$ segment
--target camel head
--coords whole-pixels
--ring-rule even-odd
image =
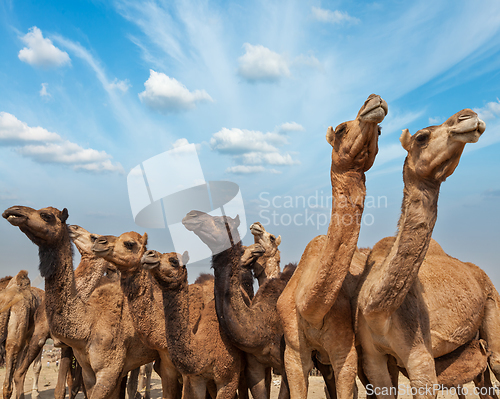
[[[240,224],[239,215],[234,218],[226,216],[212,216],[204,212],[192,210],[182,220],[183,225],[190,231],[194,232],[212,251],[213,255],[219,253],[239,242],[240,240],[239,234],[237,228]]]
[[[95,234],[92,234],[82,227],[77,225],[69,225],[69,233],[70,237],[77,248],[81,255],[93,255],[92,248],[93,243],[99,236]]]
[[[400,141],[408,153],[405,163],[405,168],[412,171],[419,179],[442,182],[453,173],[458,164],[466,143],[475,143],[485,130],[485,123],[479,119],[477,114],[470,109],[465,109],[455,114],[442,124],[437,126],[432,126],[419,130],[412,136],[407,129],[403,130]]]
[[[380,134],[380,128],[378,124],[382,122],[388,112],[388,108],[387,104],[380,96],[373,94],[368,97],[354,120],[342,123],[334,129],[330,126],[327,131],[326,138],[333,148],[332,155],[332,171],[339,172],[354,171],[361,172],[365,172],[372,166],[378,151],[378,137]]]
[[[151,274],[161,286],[170,289],[175,289],[179,287],[183,284],[187,283],[187,272],[186,265],[189,259],[188,251],[184,252],[182,256],[174,252],[161,254],[157,251],[151,250],[147,250],[142,257],[141,262],[143,268],[150,271]]]
[[[141,258],[146,250],[147,242],[147,232],[142,236],[135,232],[128,232],[122,234],[118,237],[110,235],[104,236],[98,236],[93,243],[92,250],[95,255],[103,258],[109,262],[113,263],[122,274],[122,278],[127,272],[131,272],[137,270],[141,264]]]
[[[66,223],[68,216],[68,212],[66,208],[61,211],[55,208],[51,207],[44,208],[37,210],[28,207],[20,206],[13,206],[4,211],[2,216],[13,225],[18,227],[32,242],[38,246],[55,248],[68,236],[68,229]]]
[[[278,248],[281,242],[281,236],[276,237],[272,234],[266,231],[260,222],[256,222],[250,226],[250,230],[254,237],[254,243],[259,244],[263,247],[265,252],[257,260],[254,266],[254,275],[257,277],[265,271],[267,278],[277,277],[280,271],[280,252]]]
[[[266,250],[261,244],[257,243],[258,244],[253,244],[245,248],[242,256],[241,257],[240,262],[241,266],[246,267],[250,267],[254,268],[254,264],[259,258],[265,254]]]

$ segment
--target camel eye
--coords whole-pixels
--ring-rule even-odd
[[[378,126],[378,135],[380,136],[381,135],[382,127],[380,126]]]
[[[416,142],[421,145],[426,143],[428,141],[429,137],[429,133],[422,133],[415,137]]]
[[[131,241],[127,241],[129,242],[124,242],[124,246],[129,250],[132,250],[134,248],[135,244],[135,242]]]
[[[272,242],[275,242],[275,236],[273,235],[271,235],[270,238]]]
[[[44,221],[49,222],[53,220],[54,218],[55,217],[51,214],[47,213],[41,213],[40,216]]]
[[[169,259],[170,262],[173,267],[177,267],[179,266],[179,262],[177,258],[173,257]]]

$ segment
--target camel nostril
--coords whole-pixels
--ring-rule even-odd
[[[153,250],[149,250],[146,252],[146,256],[152,257],[150,256],[155,256],[155,251]]]
[[[99,237],[99,238],[96,237],[95,241],[96,243],[104,245],[107,244],[107,239],[103,237]]]
[[[92,243],[94,243],[98,238],[98,236],[94,234],[91,234],[90,237]]]

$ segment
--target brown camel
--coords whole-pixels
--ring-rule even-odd
[[[343,286],[356,250],[365,198],[365,173],[373,164],[378,148],[379,123],[383,121],[388,111],[387,103],[377,95],[371,95],[360,109],[356,119],[338,125],[335,130],[329,127],[326,137],[332,148],[331,180],[332,188],[332,214],[327,235],[314,238],[307,246],[302,256],[297,269],[277,302],[277,307],[283,326],[286,345],[285,354],[285,364],[292,399],[307,397],[308,375],[313,366],[312,353],[317,351],[317,358],[322,364],[332,364],[339,399],[353,398],[357,365],[357,357],[349,297]]]
[[[44,297],[44,291],[32,286],[28,274],[25,270],[21,270],[15,277],[10,280],[6,287],[0,294],[0,311],[8,313],[7,331],[5,343],[6,355],[6,370],[3,388],[3,397],[8,399],[12,396],[13,387],[14,373],[21,363],[25,354],[26,349],[34,332],[35,322],[35,315]],[[38,378],[41,367],[41,361],[39,355],[37,361],[34,365],[35,377],[33,392],[35,396],[38,394]],[[24,393],[24,386],[16,386],[17,398]]]
[[[100,236],[94,241],[93,248],[94,253],[113,263],[121,273],[121,285],[129,304],[136,329],[148,346],[157,350],[161,358],[161,365],[169,374],[171,380],[165,380],[164,389],[171,389],[180,388],[176,382],[182,374],[185,383],[183,389],[187,389],[185,374],[189,374],[184,368],[180,367],[177,359],[183,355],[178,353],[171,353],[172,345],[169,341],[169,329],[176,329],[175,325],[171,326],[171,317],[168,312],[172,306],[164,306],[164,293],[160,286],[148,271],[142,268],[141,259],[146,250],[147,235],[141,236],[133,231],[119,236]],[[213,306],[213,282],[206,278],[204,283],[190,285],[187,289],[189,309],[186,329],[197,331],[195,335],[197,342],[208,341],[204,344],[205,349],[210,355],[227,362],[227,354],[219,348],[221,339],[218,329],[211,324],[211,312],[215,313]],[[189,376],[189,380],[196,380],[194,376]],[[214,397],[217,390],[213,389],[212,393]],[[173,345],[173,349],[178,350],[178,346]],[[192,393],[182,391],[183,395]],[[220,383],[220,379],[215,379],[216,383]],[[202,333],[201,325],[205,326]],[[192,358],[185,361],[194,361]],[[204,336],[197,334],[209,334]]]
[[[189,318],[189,301],[186,264],[188,260],[187,251],[181,256],[175,253],[161,254],[155,251],[147,251],[142,258],[143,267],[148,270],[158,283],[163,291],[163,301],[167,323],[166,329],[168,346],[174,363],[183,374],[183,398],[205,398],[207,388],[210,382],[214,381],[217,389],[216,399],[232,399],[236,396],[242,367],[242,353],[234,346],[230,342],[220,328],[215,309],[215,304],[212,300],[202,312],[197,328],[194,332],[188,322]]]
[[[39,269],[41,274],[45,279],[45,305],[48,322],[52,336],[73,348],[76,359],[83,369],[83,378],[90,399],[117,398],[120,392],[120,382],[127,372],[153,360],[158,356],[157,352],[145,347],[134,329],[127,303],[118,284],[106,284],[96,288],[85,302],[76,290],[73,268],[72,250],[68,226],[66,224],[68,213],[67,209],[60,210],[50,207],[37,210],[28,207],[14,206],[5,211],[3,215],[12,225],[17,226],[33,242],[39,247],[40,264]]]
[[[116,281],[117,272],[114,266],[99,258],[94,257],[89,245],[83,240],[73,240],[81,256],[81,261],[75,272],[75,282],[77,290],[82,299],[86,300],[98,285]],[[28,346],[26,355],[16,370],[14,376],[15,387],[23,387],[26,374],[29,367],[41,354],[43,346],[50,335],[50,330],[45,310],[45,299],[35,314],[35,329]],[[73,350],[56,339],[55,345],[62,348],[57,383],[54,392],[55,399],[63,399],[65,395],[65,386],[67,382],[70,399],[74,398],[80,389],[85,390],[82,379],[80,365],[74,369],[70,369],[73,362]],[[69,226],[72,239],[77,232],[80,237],[85,236],[90,240],[91,234],[81,227],[75,225]],[[16,389],[16,399],[24,399],[24,394],[22,389]]]
[[[267,279],[279,277],[280,272],[280,252],[278,248],[281,242],[281,236],[276,237],[272,234],[266,231],[260,222],[255,222],[250,226],[250,230],[254,237],[254,244],[260,244],[265,250],[265,252],[255,260],[253,268],[255,278],[257,279],[260,287]]]
[[[280,373],[284,372],[280,349],[283,331],[276,309],[276,301],[293,273],[294,268],[289,268],[283,273],[279,273],[279,253],[278,246],[281,240],[276,240],[271,234],[267,233],[261,223],[254,223],[250,229],[254,235],[256,243],[243,249],[238,232],[239,218],[212,216],[200,211],[190,211],[182,221],[187,229],[194,232],[213,252],[212,265],[215,272],[215,298],[221,327],[232,343],[247,354],[247,381],[253,396],[261,398],[269,397],[271,367]],[[257,270],[259,275],[266,270],[274,273],[278,266],[278,275],[263,282],[254,298],[249,303],[243,291],[241,280],[242,269]],[[281,383],[280,397],[288,397],[287,383]],[[231,248],[218,255],[218,248]],[[228,230],[231,231],[232,246],[229,242]],[[265,262],[270,259],[273,264],[269,268]],[[262,257],[266,258],[257,266],[256,264]]]
[[[485,339],[490,347],[490,338],[494,334],[498,337],[498,325],[491,322],[493,317],[499,317],[494,297],[487,305],[487,297],[491,292],[482,292],[476,279],[480,269],[476,267],[454,269],[460,261],[453,262],[440,256],[445,263],[429,271],[426,291],[422,287],[424,277],[419,275],[419,270],[427,253],[432,256],[434,251],[428,251],[432,233],[437,217],[437,204],[440,185],[457,167],[466,143],[477,141],[485,129],[485,125],[472,110],[466,109],[455,114],[442,124],[423,129],[411,136],[408,130],[404,130],[400,140],[408,154],[403,167],[404,188],[402,212],[396,237],[383,239],[375,245],[368,258],[366,270],[361,278],[356,306],[357,314],[357,336],[363,349],[363,368],[378,398],[394,398],[393,392],[386,390],[392,385],[387,363],[388,355],[393,356],[399,365],[405,368],[409,375],[411,386],[417,391],[417,398],[436,396],[432,389],[437,382],[434,359],[451,352],[472,339],[480,327],[484,330]],[[493,372],[499,371],[492,346]],[[428,318],[438,316],[434,322]]]

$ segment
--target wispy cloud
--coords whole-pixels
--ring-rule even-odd
[[[42,98],[46,98],[46,99],[51,97],[51,94],[47,91],[48,83],[42,83],[41,86],[41,91],[40,89],[39,93]]]
[[[492,120],[497,118],[500,117],[500,101],[497,97],[497,101],[489,102],[483,107],[481,108],[475,108],[474,111],[478,114],[479,118],[485,121]]]
[[[214,102],[211,96],[204,90],[196,90],[192,92],[188,90],[185,86],[174,78],[172,78],[162,73],[155,72],[154,70],[150,70],[150,76],[144,84],[146,91],[139,93],[139,99],[151,108],[164,113],[189,110],[195,108],[198,103]]]
[[[294,159],[290,153],[281,153],[279,148],[289,143],[288,140],[281,130],[266,133],[235,128],[230,129],[224,128],[212,136],[210,143],[212,150],[225,154],[231,155],[233,160],[237,165],[226,170],[229,173],[246,174],[263,172],[278,173],[282,173],[275,169],[268,169],[263,165],[288,166],[295,165],[300,163],[298,160]],[[297,130],[301,126],[295,123],[290,123],[279,126],[284,127],[290,130]]]
[[[281,78],[290,76],[291,75],[286,57],[271,50],[261,45],[252,45],[246,42],[243,46],[245,49],[245,54],[238,58],[239,67],[238,68],[238,74],[250,83],[261,82],[273,83],[278,82]]]
[[[101,172],[106,171],[123,173],[123,167],[118,163],[111,162],[112,157],[104,151],[100,151],[90,148],[84,148],[77,144],[64,139],[59,135],[40,127],[31,127],[19,120],[14,115],[0,111],[0,145],[14,147],[19,154],[32,160],[39,163],[68,164],[72,166],[74,170],[80,170],[92,172]]]
[[[305,128],[301,125],[295,122],[287,122],[280,125],[277,129],[277,131],[281,133],[292,132],[301,132],[305,131]]]
[[[312,6],[312,15],[316,20],[327,23],[336,24],[341,24],[345,23],[352,24],[356,24],[360,22],[359,19],[351,16],[346,12],[335,10],[322,9],[322,8]]]
[[[20,60],[34,66],[47,68],[54,67],[59,67],[70,63],[69,55],[65,52],[54,46],[51,40],[43,37],[41,30],[35,26],[33,26],[26,35],[20,39],[28,46],[20,50],[18,56]]]

